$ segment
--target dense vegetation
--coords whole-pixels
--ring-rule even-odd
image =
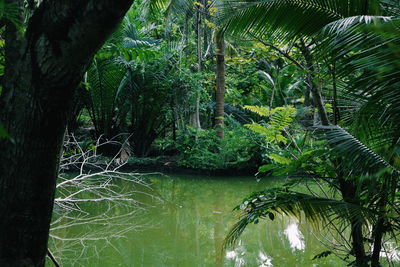
[[[273,221],[277,214],[303,218],[316,225],[323,225],[323,231],[337,234],[338,243],[329,245],[317,258],[334,254],[353,266],[380,266],[387,241],[396,242],[400,227],[399,215],[400,135],[400,37],[400,2],[392,0],[347,1],[335,0],[188,1],[141,0],[134,3],[126,14],[122,7],[120,16],[125,15],[118,27],[106,41],[105,35],[78,60],[66,58],[47,65],[34,57],[33,72],[21,80],[35,88],[49,88],[46,94],[38,89],[26,92],[40,98],[39,104],[13,99],[16,81],[13,72],[22,66],[11,62],[16,58],[11,42],[31,33],[37,23],[44,23],[48,17],[40,17],[50,5],[28,1],[25,6],[6,1],[0,1],[0,63],[1,87],[0,136],[1,162],[9,161],[12,153],[21,146],[35,158],[35,149],[48,154],[55,173],[58,167],[59,143],[65,131],[64,142],[76,140],[80,147],[94,147],[99,141],[116,140],[97,148],[100,155],[113,159],[111,164],[142,164],[148,160],[154,165],[173,165],[180,168],[231,173],[239,170],[251,173],[256,169],[258,178],[281,177],[285,186],[255,192],[236,207],[242,215],[226,236],[225,247],[233,246],[247,226],[262,219]],[[70,37],[51,36],[56,42],[51,45],[40,43],[40,35],[26,37],[30,53],[43,45],[42,57],[50,49],[49,58],[79,57],[66,48]],[[11,185],[6,178],[20,175],[4,164],[0,168],[2,193]],[[16,114],[15,105],[24,105],[23,110],[35,109],[31,118]],[[0,253],[0,261],[21,257],[8,252]],[[54,197],[54,182],[49,183],[47,202]],[[54,122],[60,123],[56,128],[58,136],[48,133]],[[74,88],[53,98],[63,86]],[[65,146],[64,157],[78,152]],[[0,239],[0,252],[10,237]],[[23,128],[33,129],[25,136],[19,136]],[[60,71],[77,66],[84,66],[78,71]],[[10,219],[0,224],[0,229],[6,229]],[[43,148],[40,144],[49,140],[54,143]],[[300,185],[307,185],[307,192],[297,190]],[[59,27],[69,22],[55,19]],[[41,259],[35,259],[33,266],[41,266]],[[31,122],[42,116],[46,119],[37,123]],[[67,86],[61,82],[64,78],[69,81]],[[69,98],[69,105],[63,103],[64,98]],[[5,204],[12,201],[4,195]],[[45,32],[43,37],[55,33]]]

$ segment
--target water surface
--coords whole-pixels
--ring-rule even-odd
[[[312,261],[315,255],[327,250],[314,234],[314,230],[305,222],[299,222],[293,219],[276,217],[274,221],[266,220],[248,227],[235,248],[221,252],[221,247],[224,237],[237,218],[237,213],[231,210],[246,196],[251,192],[278,185],[281,180],[266,178],[258,182],[252,177],[208,177],[183,175],[157,176],[153,175],[146,178],[151,184],[150,188],[137,188],[131,189],[153,194],[156,198],[143,194],[137,194],[137,200],[141,201],[145,211],[137,211],[120,225],[116,222],[112,227],[117,232],[121,229],[121,235],[126,238],[117,238],[80,241],[73,241],[75,237],[89,233],[101,232],[103,225],[99,224],[87,225],[79,225],[58,229],[52,232],[65,240],[54,239],[50,242],[53,252],[60,260],[64,266],[115,266],[146,267],[175,266],[179,267],[232,266],[266,267],[271,266],[290,267],[327,266],[325,267],[347,266],[334,256]],[[110,210],[115,215],[123,214],[129,206]],[[132,231],[124,233],[127,223],[132,226]],[[92,212],[101,212],[98,205],[93,207]]]

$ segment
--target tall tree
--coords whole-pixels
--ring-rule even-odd
[[[224,33],[225,29],[220,29],[216,34],[216,92],[216,96],[215,125],[217,128],[217,134],[222,140],[224,137],[224,132],[223,128],[224,124],[224,107],[225,85],[225,54]]]
[[[38,7],[30,4],[32,17],[25,23],[26,29],[22,29],[9,20],[5,24],[4,36],[5,44],[5,70],[2,82],[3,89],[0,98],[0,121],[11,138],[0,140],[0,261],[0,266],[44,266],[49,228],[51,218],[60,153],[68,113],[76,87],[78,86],[94,54],[116,27],[132,3],[132,0],[113,1],[109,0],[85,0],[77,1],[55,0],[43,0]],[[18,6],[18,14],[20,22],[26,13],[23,0],[6,0],[6,4],[11,2]]]
[[[368,102],[360,111],[359,118],[379,116],[384,117],[376,110],[389,110],[385,116],[391,115],[391,119],[396,119],[399,115],[392,116],[392,108],[397,100],[392,84],[398,84],[398,79],[393,76],[397,71],[397,67],[386,68],[387,76],[382,75],[383,70],[373,64],[383,64],[383,59],[390,61],[381,55],[391,55],[396,58],[391,50],[385,48],[381,44],[390,43],[394,44],[395,39],[391,36],[380,33],[375,36],[377,29],[384,29],[388,32],[397,33],[396,26],[390,22],[383,26],[377,22],[382,21],[391,21],[390,17],[382,17],[380,7],[387,5],[387,1],[350,1],[346,2],[334,0],[311,1],[307,0],[295,1],[272,0],[253,2],[249,1],[241,2],[230,1],[236,9],[226,9],[231,12],[229,26],[233,32],[245,32],[251,29],[253,34],[267,34],[281,40],[290,40],[301,37],[317,37],[321,43],[330,33],[341,37],[329,42],[328,48],[332,50],[331,45],[338,47],[336,53],[347,60],[343,66],[343,73],[363,73],[351,87],[353,95],[363,95],[358,99],[360,103]],[[315,106],[319,113],[322,125],[333,133],[326,134],[330,150],[340,150],[339,157],[331,156],[333,166],[335,170],[335,179],[345,205],[356,205],[362,208],[367,207],[379,210],[378,223],[373,224],[372,238],[373,242],[373,251],[369,253],[366,247],[365,228],[366,223],[361,221],[365,215],[358,218],[352,213],[348,216],[351,242],[351,253],[355,258],[354,265],[359,266],[379,266],[379,257],[383,244],[383,237],[386,232],[384,225],[390,230],[387,215],[391,207],[388,203],[394,203],[394,193],[390,197],[387,190],[391,185],[394,192],[398,177],[394,167],[389,165],[383,158],[379,161],[386,163],[379,166],[378,170],[391,169],[392,173],[386,174],[375,174],[378,185],[370,186],[378,191],[374,192],[363,183],[366,176],[370,176],[373,171],[369,170],[366,174],[362,172],[371,166],[376,167],[378,163],[371,164],[372,159],[371,154],[378,160],[377,154],[352,136],[340,127],[328,126],[330,122],[326,114],[319,87],[315,80],[314,59],[303,41],[299,48],[306,60],[308,81]],[[387,117],[384,122],[379,122],[382,128],[391,123]],[[384,81],[375,82],[376,71],[380,77],[385,77]],[[376,194],[376,198],[362,196],[363,190],[371,195]],[[388,138],[393,144],[398,142],[398,136],[394,134],[394,138]],[[393,146],[382,154],[395,154]],[[364,28],[372,22],[378,23],[369,29]],[[365,132],[372,133],[372,127],[368,126]],[[363,51],[354,56],[349,56],[355,51]],[[378,102],[386,107],[374,106]],[[379,46],[380,52],[372,51]],[[388,37],[382,41],[380,35]],[[348,47],[353,47],[353,51],[349,52]],[[301,209],[307,213],[308,207]],[[330,52],[323,55],[335,55]],[[361,26],[358,30],[354,30],[357,26]],[[365,203],[365,199],[373,201]],[[394,160],[388,159],[389,164]],[[375,43],[376,38],[381,41]],[[313,201],[306,201],[308,205]],[[389,11],[395,8],[390,6]],[[336,61],[339,57],[333,56]],[[364,44],[362,48],[357,45]],[[357,170],[363,164],[367,164]],[[284,196],[285,201],[289,198]],[[363,93],[353,93],[359,91]]]
[[[203,21],[202,17],[203,5],[199,3],[199,4],[196,5],[195,28],[196,35],[197,55],[197,72],[200,73],[202,72],[203,63],[202,46],[202,25]],[[198,94],[193,112],[190,115],[190,124],[197,128],[201,128],[200,117],[200,112],[199,108],[200,104],[200,95]]]

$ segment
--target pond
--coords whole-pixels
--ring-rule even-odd
[[[50,246],[55,256],[59,258],[63,266],[127,266],[131,267],[172,266],[182,267],[221,266],[257,266],[261,267],[274,266],[300,266],[304,267],[313,266],[347,266],[333,255],[322,259],[312,260],[315,255],[327,250],[317,238],[321,238],[307,222],[277,216],[274,221],[266,220],[247,228],[236,247],[222,252],[221,248],[224,238],[238,215],[233,209],[245,196],[254,191],[278,185],[280,180],[268,178],[258,181],[253,177],[209,177],[182,175],[150,175],[145,178],[151,183],[149,187],[140,188],[137,198],[144,210],[136,212],[121,224],[117,222],[111,227],[117,234],[126,237],[101,239],[91,236],[86,232],[94,233],[103,227],[102,222],[90,224],[79,224],[69,227],[61,227],[51,232],[60,238],[50,240]],[[129,209],[129,206],[118,209],[111,209],[112,215],[117,216],[122,213],[121,209]],[[134,226],[132,231],[124,232],[128,224]],[[86,235],[88,239],[75,239],[80,235]],[[99,212],[99,206],[94,206],[93,212]]]

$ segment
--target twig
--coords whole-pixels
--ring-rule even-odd
[[[57,261],[51,252],[50,249],[47,249],[47,255],[51,260],[53,262],[54,266],[59,267],[61,266]]]

